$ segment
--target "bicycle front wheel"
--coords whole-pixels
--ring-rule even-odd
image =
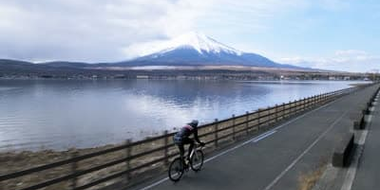
[[[179,181],[183,174],[184,173],[183,164],[180,158],[175,158],[171,163],[169,167],[168,174],[171,181],[175,182]]]
[[[192,169],[193,170],[197,172],[198,171],[200,171],[203,165],[204,160],[204,156],[202,151],[200,150],[196,150],[192,156],[191,158],[190,165]]]

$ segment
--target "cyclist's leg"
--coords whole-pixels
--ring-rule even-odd
[[[188,151],[188,158],[187,156],[188,160],[190,160],[190,155],[193,149],[194,145],[194,143],[195,143],[193,139],[187,139],[187,144],[190,144]]]
[[[178,143],[177,145],[179,149],[180,153],[180,158],[183,164],[185,164],[184,154],[185,154],[184,144],[182,143]]]

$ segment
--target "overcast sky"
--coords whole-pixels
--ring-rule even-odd
[[[168,39],[190,31],[199,31],[223,43],[242,51],[258,53],[278,62],[325,69],[353,71],[368,71],[380,68],[380,1],[376,0],[224,0],[29,0],[0,0],[0,58],[19,59],[38,62],[42,61],[59,60],[96,62],[117,61],[126,60],[142,54],[141,49],[134,48],[143,43],[147,44],[151,41]]]

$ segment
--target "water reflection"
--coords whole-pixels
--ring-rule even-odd
[[[44,146],[48,148],[88,147],[120,142],[128,138],[139,139],[178,127],[195,118],[204,123],[217,119],[229,118],[232,114],[240,114],[260,108],[330,91],[341,89],[348,86],[348,82],[243,82],[221,81],[156,81],[152,80],[102,81],[39,80],[33,81],[12,81],[0,80],[0,147],[37,148]]]

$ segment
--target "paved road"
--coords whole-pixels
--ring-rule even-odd
[[[359,166],[356,172],[356,176],[352,188],[354,190],[362,190],[366,189],[371,190],[380,189],[380,137],[379,139],[380,133],[380,104],[378,99],[374,112],[372,112],[372,121],[369,126],[367,139],[366,140],[363,153],[360,159]]]
[[[190,172],[186,173],[179,183],[173,183],[165,179],[154,184],[148,183],[131,189],[137,190],[146,189],[168,190],[177,189],[185,190],[196,189],[218,190],[229,189],[270,190],[293,190],[298,188],[299,180],[300,176],[315,170],[322,162],[330,161],[334,146],[334,142],[338,141],[342,133],[346,133],[352,129],[352,124],[354,116],[358,114],[375,91],[380,86],[376,85],[356,92],[335,101],[325,106],[312,111],[305,114],[271,130],[268,136],[258,141],[253,140],[219,152],[220,156],[217,155],[207,162],[201,172],[197,173]]]

